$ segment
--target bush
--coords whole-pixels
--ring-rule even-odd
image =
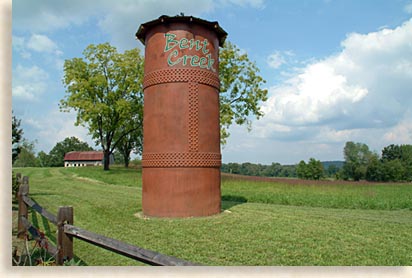
[[[303,160],[297,165],[297,169],[296,169],[298,177],[302,179],[317,180],[323,178],[323,174],[324,170],[321,162],[320,161],[313,158],[310,158],[309,162],[306,164]]]
[[[12,173],[12,192],[13,196],[17,196],[17,195],[19,188],[19,184],[18,184],[16,175],[15,174],[13,170]]]

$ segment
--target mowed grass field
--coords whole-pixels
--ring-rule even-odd
[[[141,170],[114,167],[106,173],[100,168],[22,168],[13,170],[30,177],[30,197],[55,215],[59,206],[70,205],[74,207],[74,225],[79,227],[141,247],[202,264],[218,266],[222,265],[315,266],[326,265],[343,266],[356,265],[393,266],[412,265],[412,184],[379,184],[307,182],[274,180],[263,181],[222,174],[222,213],[212,217],[177,219],[136,218],[136,213],[141,212]],[[78,240],[74,238],[74,251],[77,260],[81,260],[82,265],[143,265],[135,261]],[[35,212],[29,214],[30,220],[46,233],[52,242],[56,240],[55,228]]]

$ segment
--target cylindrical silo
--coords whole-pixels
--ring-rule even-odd
[[[217,23],[187,16],[178,16],[174,17],[162,16],[160,18],[141,25],[136,35],[145,46],[144,107],[142,171],[143,181],[142,198],[143,214],[148,216],[163,217],[179,217],[206,216],[219,213],[221,204],[220,181],[221,154],[220,147],[218,54],[227,34]]]

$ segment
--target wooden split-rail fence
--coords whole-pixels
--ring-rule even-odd
[[[52,256],[56,259],[56,265],[63,265],[65,261],[69,261],[74,257],[73,248],[73,238],[75,238],[122,255],[149,265],[160,266],[195,266],[199,264],[183,260],[172,256],[168,256],[154,251],[145,249],[122,242],[118,240],[94,233],[73,225],[73,206],[60,206],[56,216],[46,210],[29,197],[29,179],[26,175],[22,178],[20,173],[16,173],[16,181],[19,185],[19,189],[17,194],[18,204],[18,238],[25,238],[29,232],[31,237]],[[57,226],[57,241],[55,246],[50,243],[28,219],[28,209],[29,207],[34,211],[46,218],[50,222]]]

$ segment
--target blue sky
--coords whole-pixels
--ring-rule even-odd
[[[225,0],[173,1],[147,0],[87,1],[20,0],[13,1],[12,50],[12,98],[14,115],[21,119],[25,138],[38,141],[35,149],[48,152],[58,142],[69,136],[75,136],[92,144],[85,128],[74,126],[75,114],[59,112],[58,103],[66,94],[62,82],[64,60],[82,56],[83,50],[90,44],[109,42],[121,51],[137,47],[143,50],[143,45],[133,37],[140,24],[164,15],[176,15],[180,12],[218,22],[229,34],[228,39],[248,54],[261,70],[269,96],[268,101],[261,106],[266,115],[259,121],[253,120],[252,131],[248,133],[245,127],[233,126],[230,130],[231,136],[222,150],[224,162],[248,162],[293,164],[311,157],[321,160],[342,160],[345,141],[363,142],[377,152],[389,144],[412,144],[412,0],[406,0],[309,0],[305,1],[277,0]]]

